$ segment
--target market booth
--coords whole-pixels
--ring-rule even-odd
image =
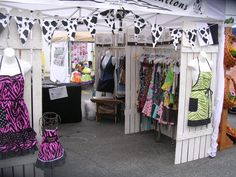
[[[223,62],[224,28],[223,24],[224,16],[224,2],[200,1],[148,1],[137,2],[129,1],[104,1],[99,2],[93,1],[84,2],[76,1],[53,1],[47,2],[43,1],[26,3],[1,2],[1,6],[8,10],[1,10],[8,23],[2,27],[0,42],[1,48],[13,47],[20,59],[29,61],[32,65],[32,70],[26,77],[25,99],[31,116],[31,124],[40,139],[40,133],[39,120],[42,115],[42,80],[41,61],[42,39],[50,44],[53,32],[57,25],[66,30],[70,39],[74,40],[74,31],[79,30],[84,31],[88,30],[95,39],[96,47],[95,55],[96,59],[96,69],[99,69],[99,62],[105,50],[111,50],[118,63],[121,56],[125,56],[125,134],[129,134],[153,129],[153,122],[157,120],[158,131],[176,140],[175,164],[182,163],[206,157],[216,152],[217,144],[218,128],[222,107],[224,79]],[[145,101],[139,100],[138,105],[142,102],[142,107],[137,107],[137,99],[143,98],[143,95],[153,97],[152,93],[147,90],[145,94],[139,86],[149,87],[148,81],[155,84],[155,80],[152,81],[152,71],[158,68],[157,64],[163,64],[167,67],[161,67],[160,71],[167,74],[169,70],[162,70],[175,66],[174,73],[169,72],[169,79],[163,78],[168,82],[171,77],[179,87],[173,95],[178,95],[175,99],[177,114],[174,121],[155,119],[140,108],[145,107]],[[211,61],[211,69],[212,77],[207,99],[211,97],[212,115],[208,123],[195,126],[189,126],[189,101],[192,84],[191,70],[188,63],[195,62],[202,50],[206,58]],[[27,21],[26,17],[34,19],[33,28],[28,30],[31,35],[26,37],[27,41],[19,38],[15,18],[8,18],[17,16],[22,17]],[[42,30],[45,22],[56,22],[47,32]],[[1,168],[15,166],[8,159],[0,163]],[[63,25],[63,20],[76,26],[77,24],[78,29]],[[22,160],[13,163],[17,165],[27,163],[23,156]],[[82,19],[87,19],[84,25],[77,22]],[[123,16],[117,17],[118,11]],[[25,11],[32,8],[33,12]],[[96,18],[95,23],[91,19]],[[96,77],[95,83],[99,82]],[[169,96],[167,91],[164,95]],[[119,86],[117,81],[116,89]]]
[[[94,39],[89,32],[76,32],[74,41],[68,40],[67,31],[55,31],[51,41],[50,47],[46,42],[43,43],[44,55],[44,61],[43,72],[42,105],[42,109],[43,113],[48,112],[54,112],[60,115],[61,123],[73,123],[80,122],[82,119],[81,94],[84,88],[92,87],[94,82],[94,77],[91,77],[93,71],[93,67],[88,65],[89,61],[90,62],[93,63],[94,57]],[[53,99],[51,94],[57,95],[60,91],[62,94],[63,90],[67,92],[66,96],[58,98],[55,95]],[[86,66],[80,66],[84,63],[87,64]],[[62,60],[64,62],[59,62]]]

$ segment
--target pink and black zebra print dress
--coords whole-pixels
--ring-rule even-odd
[[[63,148],[60,142],[59,141],[58,132],[57,128],[53,129],[44,129],[43,132],[43,137],[39,152],[38,157],[36,164],[37,167],[41,168],[45,168],[58,166],[64,164],[65,160],[65,153]]]
[[[0,159],[10,157],[17,155],[22,155],[29,152],[33,151],[37,149],[36,144],[37,146],[36,134],[34,130],[30,127],[30,123],[29,114],[25,103],[23,98],[24,92],[24,79],[20,65],[18,59],[16,58],[18,65],[20,73],[13,76],[7,75],[0,75]],[[2,56],[0,63],[0,70],[2,66],[3,57]]]

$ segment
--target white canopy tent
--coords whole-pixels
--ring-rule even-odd
[[[10,15],[20,15],[24,17],[30,17],[40,19],[55,19],[80,18],[109,9],[122,9],[129,10],[140,16],[152,24],[156,23],[168,27],[182,27],[184,22],[200,22],[217,23],[219,26],[219,46],[218,55],[214,57],[217,61],[216,71],[218,80],[215,84],[216,89],[215,98],[215,109],[220,110],[222,106],[224,82],[223,63],[223,49],[224,51],[223,43],[224,39],[223,30],[223,22],[225,18],[224,14],[225,6],[225,2],[218,0],[213,1],[209,0],[178,0],[131,0],[93,0],[71,1],[64,0],[66,1],[53,0],[49,1],[45,0],[36,0],[38,1],[28,0],[23,1],[17,0],[2,0],[0,6],[4,9],[0,9],[0,12],[4,12],[8,11]],[[212,148],[215,154],[217,145],[216,142],[216,137],[218,133],[218,129],[221,112],[216,112],[214,116],[213,126],[216,132],[213,135]],[[102,18],[99,18],[97,25],[97,32],[111,31]],[[134,27],[133,23],[134,19],[132,14],[130,14],[125,17],[123,26],[125,29]],[[185,159],[186,157],[179,156],[175,163],[180,163],[193,160],[207,156],[204,153],[204,155],[187,159]],[[184,141],[187,141],[186,136],[185,139],[179,139],[177,150],[185,151],[184,150],[188,151],[188,146],[185,146]],[[80,31],[87,31],[86,25],[80,25]],[[41,100],[41,92],[39,91],[35,99]],[[210,130],[203,132],[202,136],[209,135]],[[38,119],[34,119],[35,126],[38,126]],[[33,74],[38,74],[42,71],[38,68],[37,72],[33,72]],[[0,46],[6,47],[5,43],[1,41]],[[200,8],[196,9],[200,1],[202,3]],[[37,117],[39,117],[41,108],[37,111]],[[201,48],[197,49],[191,52],[199,52]],[[128,131],[128,133],[133,133],[136,131]],[[32,50],[28,45],[28,49]],[[207,49],[211,50],[211,46]],[[192,138],[196,138],[194,134]],[[208,145],[204,144],[204,148]],[[131,109],[126,112],[131,112]],[[177,137],[182,135],[177,134]],[[40,79],[42,78],[38,77],[36,78]],[[32,110],[36,112],[36,109]]]
[[[108,9],[123,9],[132,11],[136,14],[147,20],[151,23],[155,22],[158,24],[166,24],[170,25],[185,21],[219,21],[225,19],[224,13],[225,9],[225,5],[224,1],[218,0],[214,1],[206,0],[202,0],[200,12],[194,12],[195,0],[184,0],[180,1],[176,0],[144,0],[140,1],[136,0],[84,0],[80,1],[72,0],[53,0],[49,1],[45,0],[40,0],[36,1],[28,0],[23,1],[17,0],[4,0],[0,2],[1,6],[9,10],[13,8],[24,10],[33,11],[37,18],[72,18],[80,18],[94,13],[101,12]],[[133,19],[134,18],[130,17],[125,18],[128,27],[130,23],[133,23]],[[107,27],[103,23],[104,20],[100,19],[97,25],[101,27]],[[98,32],[100,30],[104,30],[104,28],[98,28]]]
[[[213,1],[207,0],[199,1],[202,3],[201,14],[197,15],[193,11],[193,6],[194,2],[200,2],[193,0],[159,0],[160,1],[152,0],[92,0],[79,0],[81,1],[73,0],[53,0],[49,1],[45,0],[40,0],[36,1],[28,0],[23,1],[19,0],[4,0],[0,2],[2,6],[19,8],[31,10],[38,10],[42,12],[46,15],[46,14],[51,15],[57,15],[65,17],[69,17],[68,11],[65,10],[76,8],[83,8],[88,10],[97,9],[120,9],[121,7],[127,10],[132,10],[146,12],[155,13],[170,14],[175,15],[186,16],[201,17],[206,18],[206,17],[215,19],[220,20],[224,19],[225,3],[224,1],[218,0]]]

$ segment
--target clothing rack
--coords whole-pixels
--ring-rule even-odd
[[[141,63],[146,57],[146,59],[148,58],[149,63],[153,63],[155,64],[159,63],[166,64],[174,64],[179,63],[180,59],[180,56],[175,56],[177,55],[172,56],[171,54],[169,55],[164,54],[166,53],[161,54],[157,53],[143,53],[145,54],[141,54],[140,59]]]
[[[146,49],[154,49],[152,50],[161,49],[165,49],[177,51],[173,48],[175,47],[170,47],[170,45],[165,46],[161,45],[162,46],[151,47],[153,46],[145,46],[143,47],[144,51]],[[180,51],[180,48],[177,48],[178,51]]]
[[[125,47],[121,47],[115,46],[117,47],[109,47],[107,48],[112,50],[113,49],[125,49]]]
[[[139,95],[139,99],[141,106],[138,107],[138,111],[142,116],[141,121],[146,121],[140,123],[148,125],[152,123],[154,131],[155,129],[156,140],[159,141],[161,137],[161,133],[169,137],[173,140],[175,139],[175,129],[177,121],[177,115],[178,109],[176,95],[178,98],[179,76],[179,70],[174,67],[179,67],[178,60],[174,60],[171,58],[167,58],[169,60],[164,60],[161,62],[154,63],[155,57],[157,54],[154,55],[150,54],[142,54],[143,59],[140,70],[140,78],[144,78],[140,80],[140,87],[146,88],[146,91],[142,91],[140,88]],[[169,97],[165,94],[172,95],[173,99],[172,100],[173,102],[170,101],[170,104],[167,104],[166,100]],[[168,78],[171,74],[168,72],[173,72],[173,78],[176,78],[171,81]],[[148,60],[148,57],[153,57],[153,61]],[[168,61],[171,59],[175,62],[172,63]],[[146,98],[142,99],[144,94]],[[159,110],[164,113],[159,113]],[[169,81],[171,83],[165,83]],[[171,91],[169,89],[175,89]],[[151,106],[151,112],[149,111]],[[169,87],[166,85],[170,84]],[[143,75],[141,74],[143,71]],[[146,119],[150,119],[149,121]],[[148,106],[146,105],[151,104]]]

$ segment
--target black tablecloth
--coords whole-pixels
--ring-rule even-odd
[[[77,84],[74,84],[71,83],[67,84],[63,84],[51,85],[53,84],[47,85],[43,85],[42,95],[43,97],[43,113],[48,112],[54,112],[60,115],[62,123],[70,123],[79,122],[82,120],[81,105],[81,86]],[[50,100],[49,91],[50,88],[54,88],[59,86],[66,86],[68,95],[68,97],[58,99],[54,100]]]

